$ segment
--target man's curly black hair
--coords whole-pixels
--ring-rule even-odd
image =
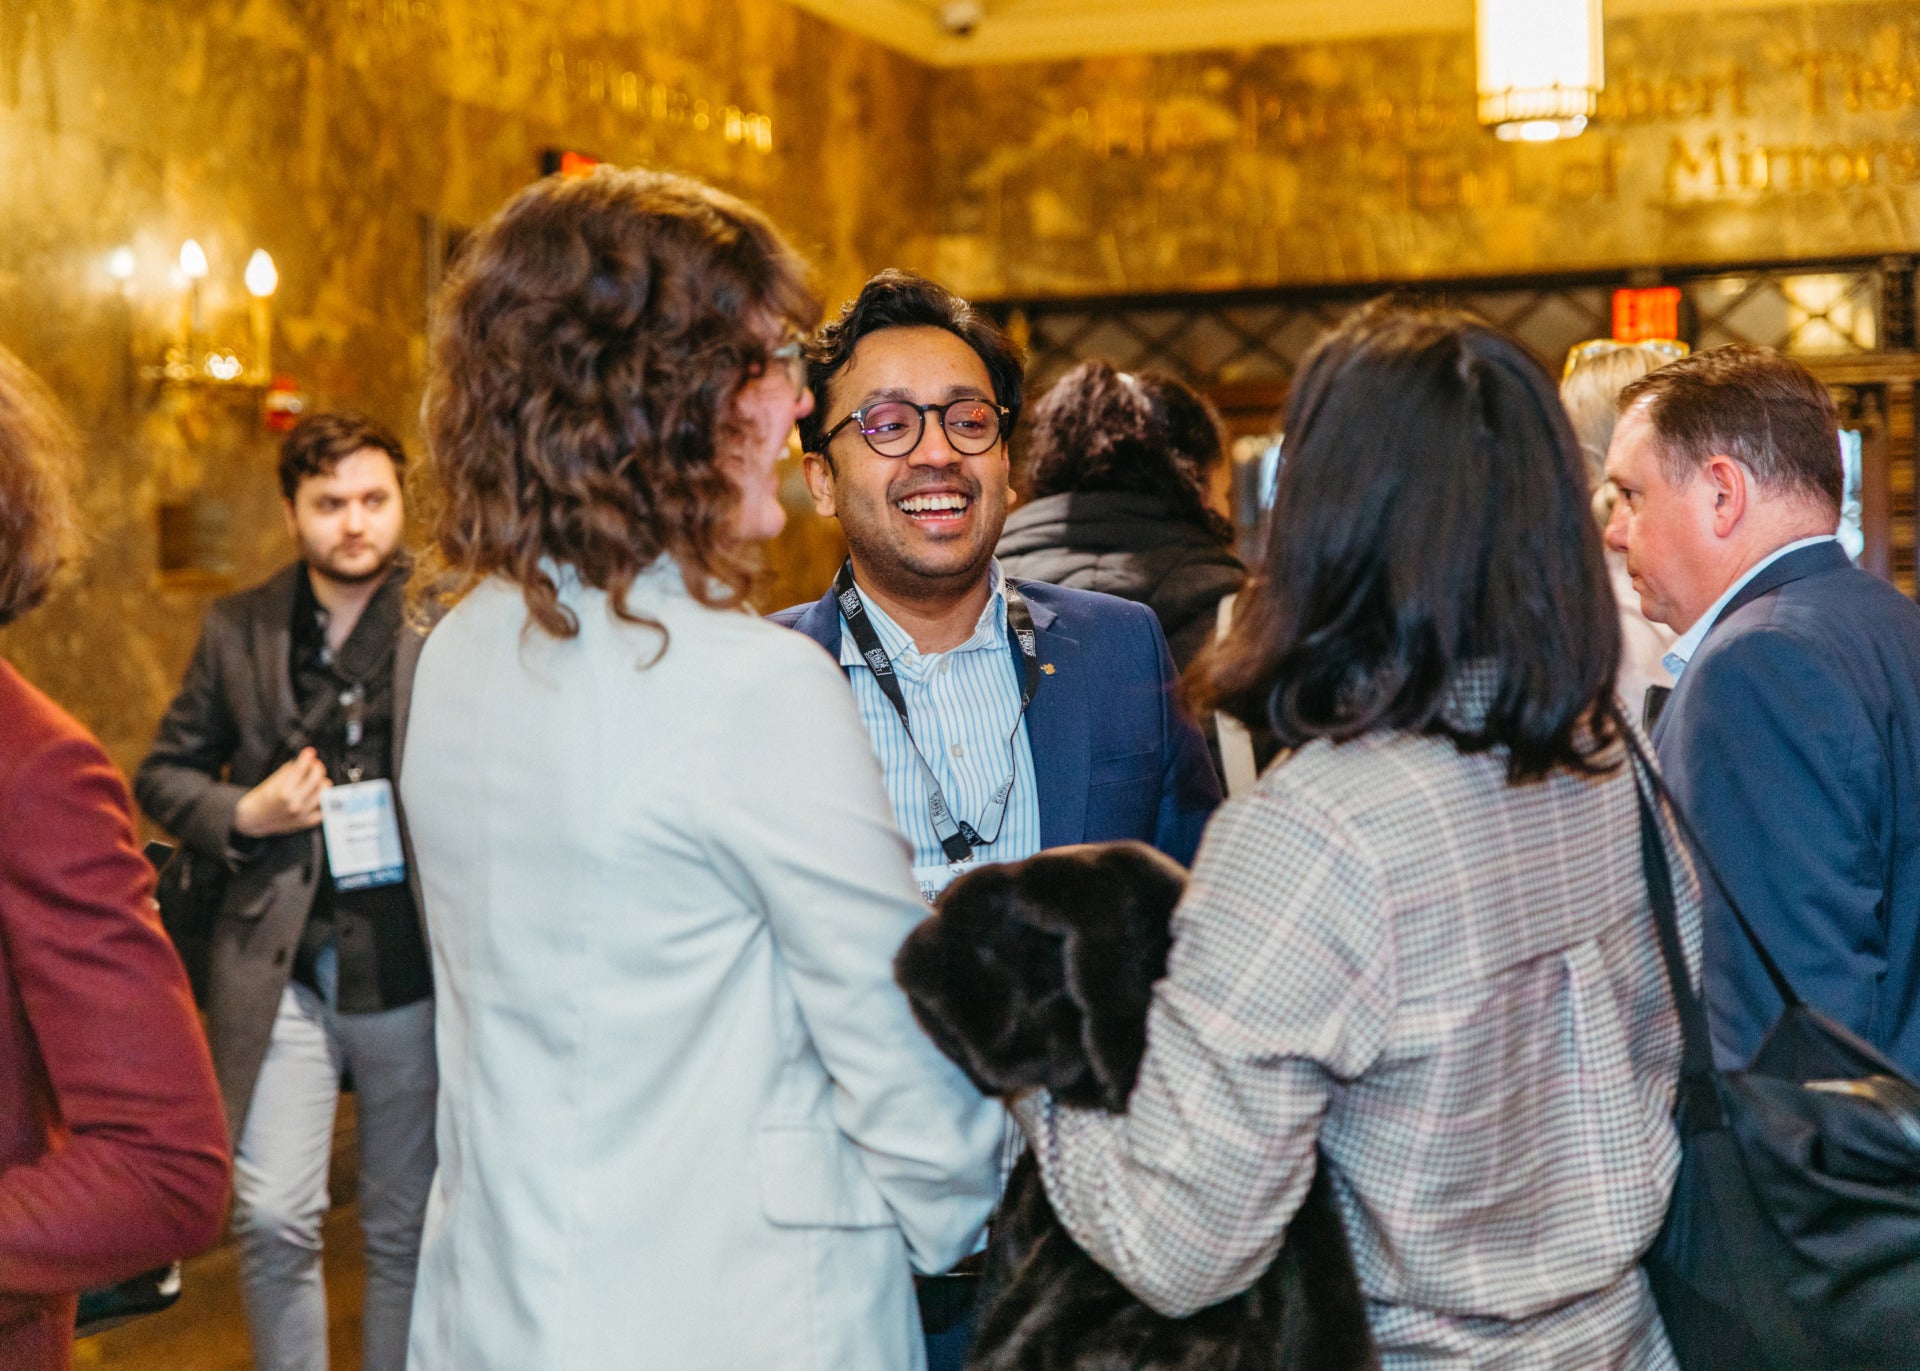
[[[874,332],[896,327],[933,327],[946,330],[968,344],[985,365],[997,403],[1012,413],[1002,432],[1010,435],[1022,407],[1025,360],[1022,351],[990,317],[937,282],[902,270],[888,269],[872,277],[836,319],[822,327],[808,347],[808,381],[817,402],[813,412],[798,422],[804,452],[821,453],[825,432],[846,415],[831,397],[831,381],[848,366],[860,341]]]

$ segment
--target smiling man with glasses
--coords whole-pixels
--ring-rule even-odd
[[[1102,594],[1006,578],[992,555],[1010,506],[1008,441],[1021,401],[1022,357],[990,319],[933,281],[890,270],[874,277],[810,348],[809,379],[817,404],[800,422],[806,477],[817,511],[840,521],[850,552],[834,584],[820,600],[774,616],[822,644],[848,674],[924,893],[930,899],[972,865],[1024,859],[1047,847],[1136,838],[1187,864],[1220,793],[1201,733],[1177,705],[1172,660],[1155,615],[1143,606]],[[922,1292],[931,1367],[958,1366],[966,1330]]]

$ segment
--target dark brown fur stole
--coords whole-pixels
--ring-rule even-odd
[[[1180,867],[1140,843],[1122,843],[1051,850],[1024,862],[982,868],[958,880],[942,896],[935,915],[912,933],[896,959],[896,974],[926,1031],[984,1092],[1004,1098],[1041,1085],[1064,1104],[1123,1113],[1144,1052],[1147,1010],[1170,947],[1169,920],[1186,882]],[[986,1301],[968,1363],[969,1371],[1357,1371],[1377,1365],[1351,1256],[1324,1170],[1317,1173],[1276,1259],[1248,1291],[1185,1318],[1165,1318],[1139,1301],[1071,1240],[1047,1199],[1030,1153],[1020,1158],[997,1216],[989,1252]]]

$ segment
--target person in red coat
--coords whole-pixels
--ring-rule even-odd
[[[127,787],[100,746],[85,729],[0,659],[0,1367],[8,1371],[60,1371],[70,1364],[76,1291],[128,1278],[210,1246],[220,1235],[230,1167],[222,1108],[183,968],[156,918],[151,870],[135,844]],[[68,432],[41,386],[6,351],[0,349],[0,626],[42,600],[71,535],[61,469]]]

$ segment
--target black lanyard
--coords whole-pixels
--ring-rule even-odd
[[[998,788],[975,826],[954,818],[940,784],[914,738],[905,697],[892,664],[855,585],[850,560],[844,563],[834,582],[834,593],[854,643],[907,733],[927,791],[930,818],[948,861],[956,863],[970,861],[976,848],[990,845],[999,835],[1016,774],[1014,746],[1022,718],[1038,688],[1040,676],[1033,618],[1023,598],[1011,582],[1003,582],[1009,636],[1016,642],[1023,662],[1020,710],[1008,739],[1010,774]]]

